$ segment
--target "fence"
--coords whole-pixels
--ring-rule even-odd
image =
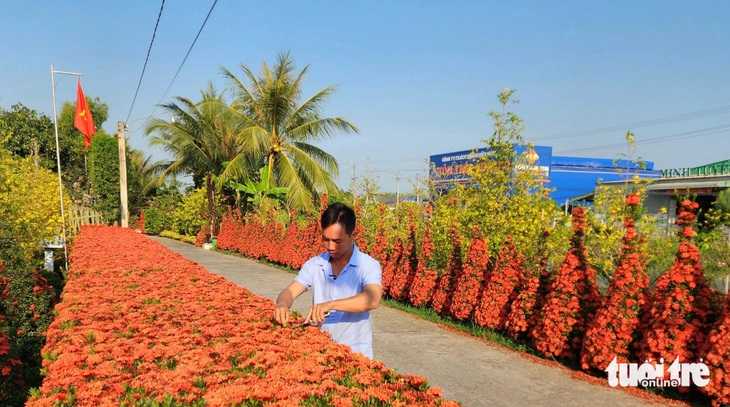
[[[103,224],[104,222],[101,214],[93,209],[81,206],[73,205],[70,210],[69,215],[69,219],[70,221],[68,233],[70,236],[74,236],[82,225],[91,224]]]

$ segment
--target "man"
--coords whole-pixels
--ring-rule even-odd
[[[312,289],[313,303],[304,320],[314,324],[321,324],[321,329],[331,334],[333,339],[372,359],[372,324],[369,311],[378,307],[382,296],[381,271],[379,263],[371,257],[359,251],[352,239],[352,234],[355,228],[356,218],[354,211],[343,203],[333,203],[321,215],[322,241],[325,249],[324,253],[309,260],[304,264],[295,280],[277,296],[274,318],[277,323],[285,325],[289,322],[290,309],[294,300],[308,289]]]

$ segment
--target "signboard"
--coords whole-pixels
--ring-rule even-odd
[[[495,151],[485,148],[474,149],[430,156],[430,166],[431,180],[436,184],[465,183],[471,178],[467,172],[469,166],[477,164],[481,160],[493,155]],[[550,174],[550,166],[552,158],[552,147],[540,146],[529,147],[522,145],[515,145],[514,150],[518,157],[524,157],[524,163],[520,163],[517,168],[521,167],[540,171],[544,180],[549,180]]]
[[[682,177],[701,176],[724,175],[730,175],[730,160],[714,163],[703,166],[690,168],[680,168],[661,170],[660,175],[661,178],[671,178]]]

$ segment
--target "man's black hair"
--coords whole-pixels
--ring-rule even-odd
[[[344,227],[347,234],[352,235],[356,225],[356,216],[353,210],[349,207],[341,202],[337,202],[329,205],[325,211],[321,214],[321,226],[323,230],[335,223],[338,223]]]

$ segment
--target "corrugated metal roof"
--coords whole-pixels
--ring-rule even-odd
[[[724,180],[720,180],[716,181],[701,181],[689,182],[685,181],[665,182],[655,182],[646,186],[646,190],[678,190],[700,188],[725,188],[730,186],[730,181]]]

